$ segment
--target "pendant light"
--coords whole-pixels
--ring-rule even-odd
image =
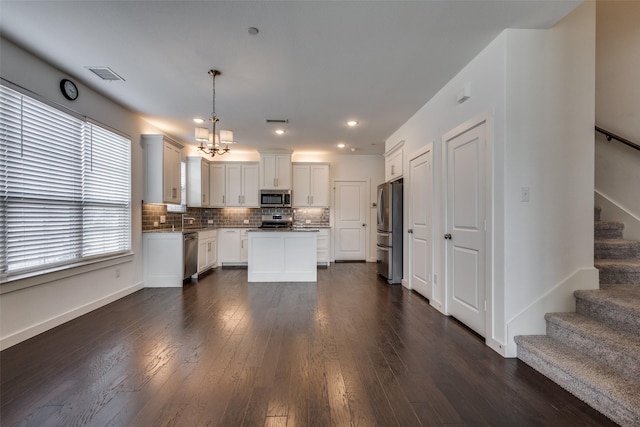
[[[233,131],[220,129],[219,136],[216,132],[217,124],[219,120],[216,114],[215,105],[215,77],[221,75],[220,71],[211,69],[208,73],[212,78],[212,112],[210,118],[211,126],[211,130],[205,127],[195,127],[195,140],[200,143],[198,149],[203,152],[212,156],[219,155],[224,155],[230,151],[228,145],[235,143],[233,136]],[[224,144],[224,148],[220,147]]]

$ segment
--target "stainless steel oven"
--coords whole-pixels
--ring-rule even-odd
[[[291,207],[291,190],[261,190],[260,195],[260,205],[262,208],[269,207]]]

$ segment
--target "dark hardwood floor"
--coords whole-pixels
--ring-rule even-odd
[[[247,284],[245,269],[221,269],[182,289],[145,289],[1,352],[1,426],[11,426],[309,426],[438,426],[442,425],[543,426],[599,426],[615,424],[518,360],[502,358],[456,321],[440,314],[418,295],[399,286],[389,286],[375,275],[375,264],[335,264],[319,271],[317,283]]]

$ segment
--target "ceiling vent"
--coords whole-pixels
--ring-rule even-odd
[[[266,119],[266,123],[281,123],[279,124],[285,123],[285,124],[289,122],[288,119]]]
[[[99,77],[104,80],[111,81],[125,81],[125,79],[120,76],[108,67],[94,66],[85,67],[88,69]]]

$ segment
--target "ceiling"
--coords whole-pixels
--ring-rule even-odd
[[[195,145],[193,117],[209,118],[212,111],[212,82],[207,70],[214,68],[223,72],[216,80],[216,108],[220,127],[235,130],[235,150],[285,149],[300,152],[340,152],[337,143],[346,143],[345,153],[378,154],[384,152],[384,141],[505,28],[548,28],[579,4],[575,1],[458,1],[94,1],[0,1],[0,34],[50,63],[68,75],[139,114],[166,133],[183,142]],[[88,70],[87,66],[108,66],[126,81],[105,82]],[[289,123],[278,126],[265,123],[267,119],[287,119]],[[344,122],[355,118],[360,124],[350,129]],[[281,137],[273,134],[277,126],[287,130]],[[260,29],[256,36],[248,33],[249,26]]]

